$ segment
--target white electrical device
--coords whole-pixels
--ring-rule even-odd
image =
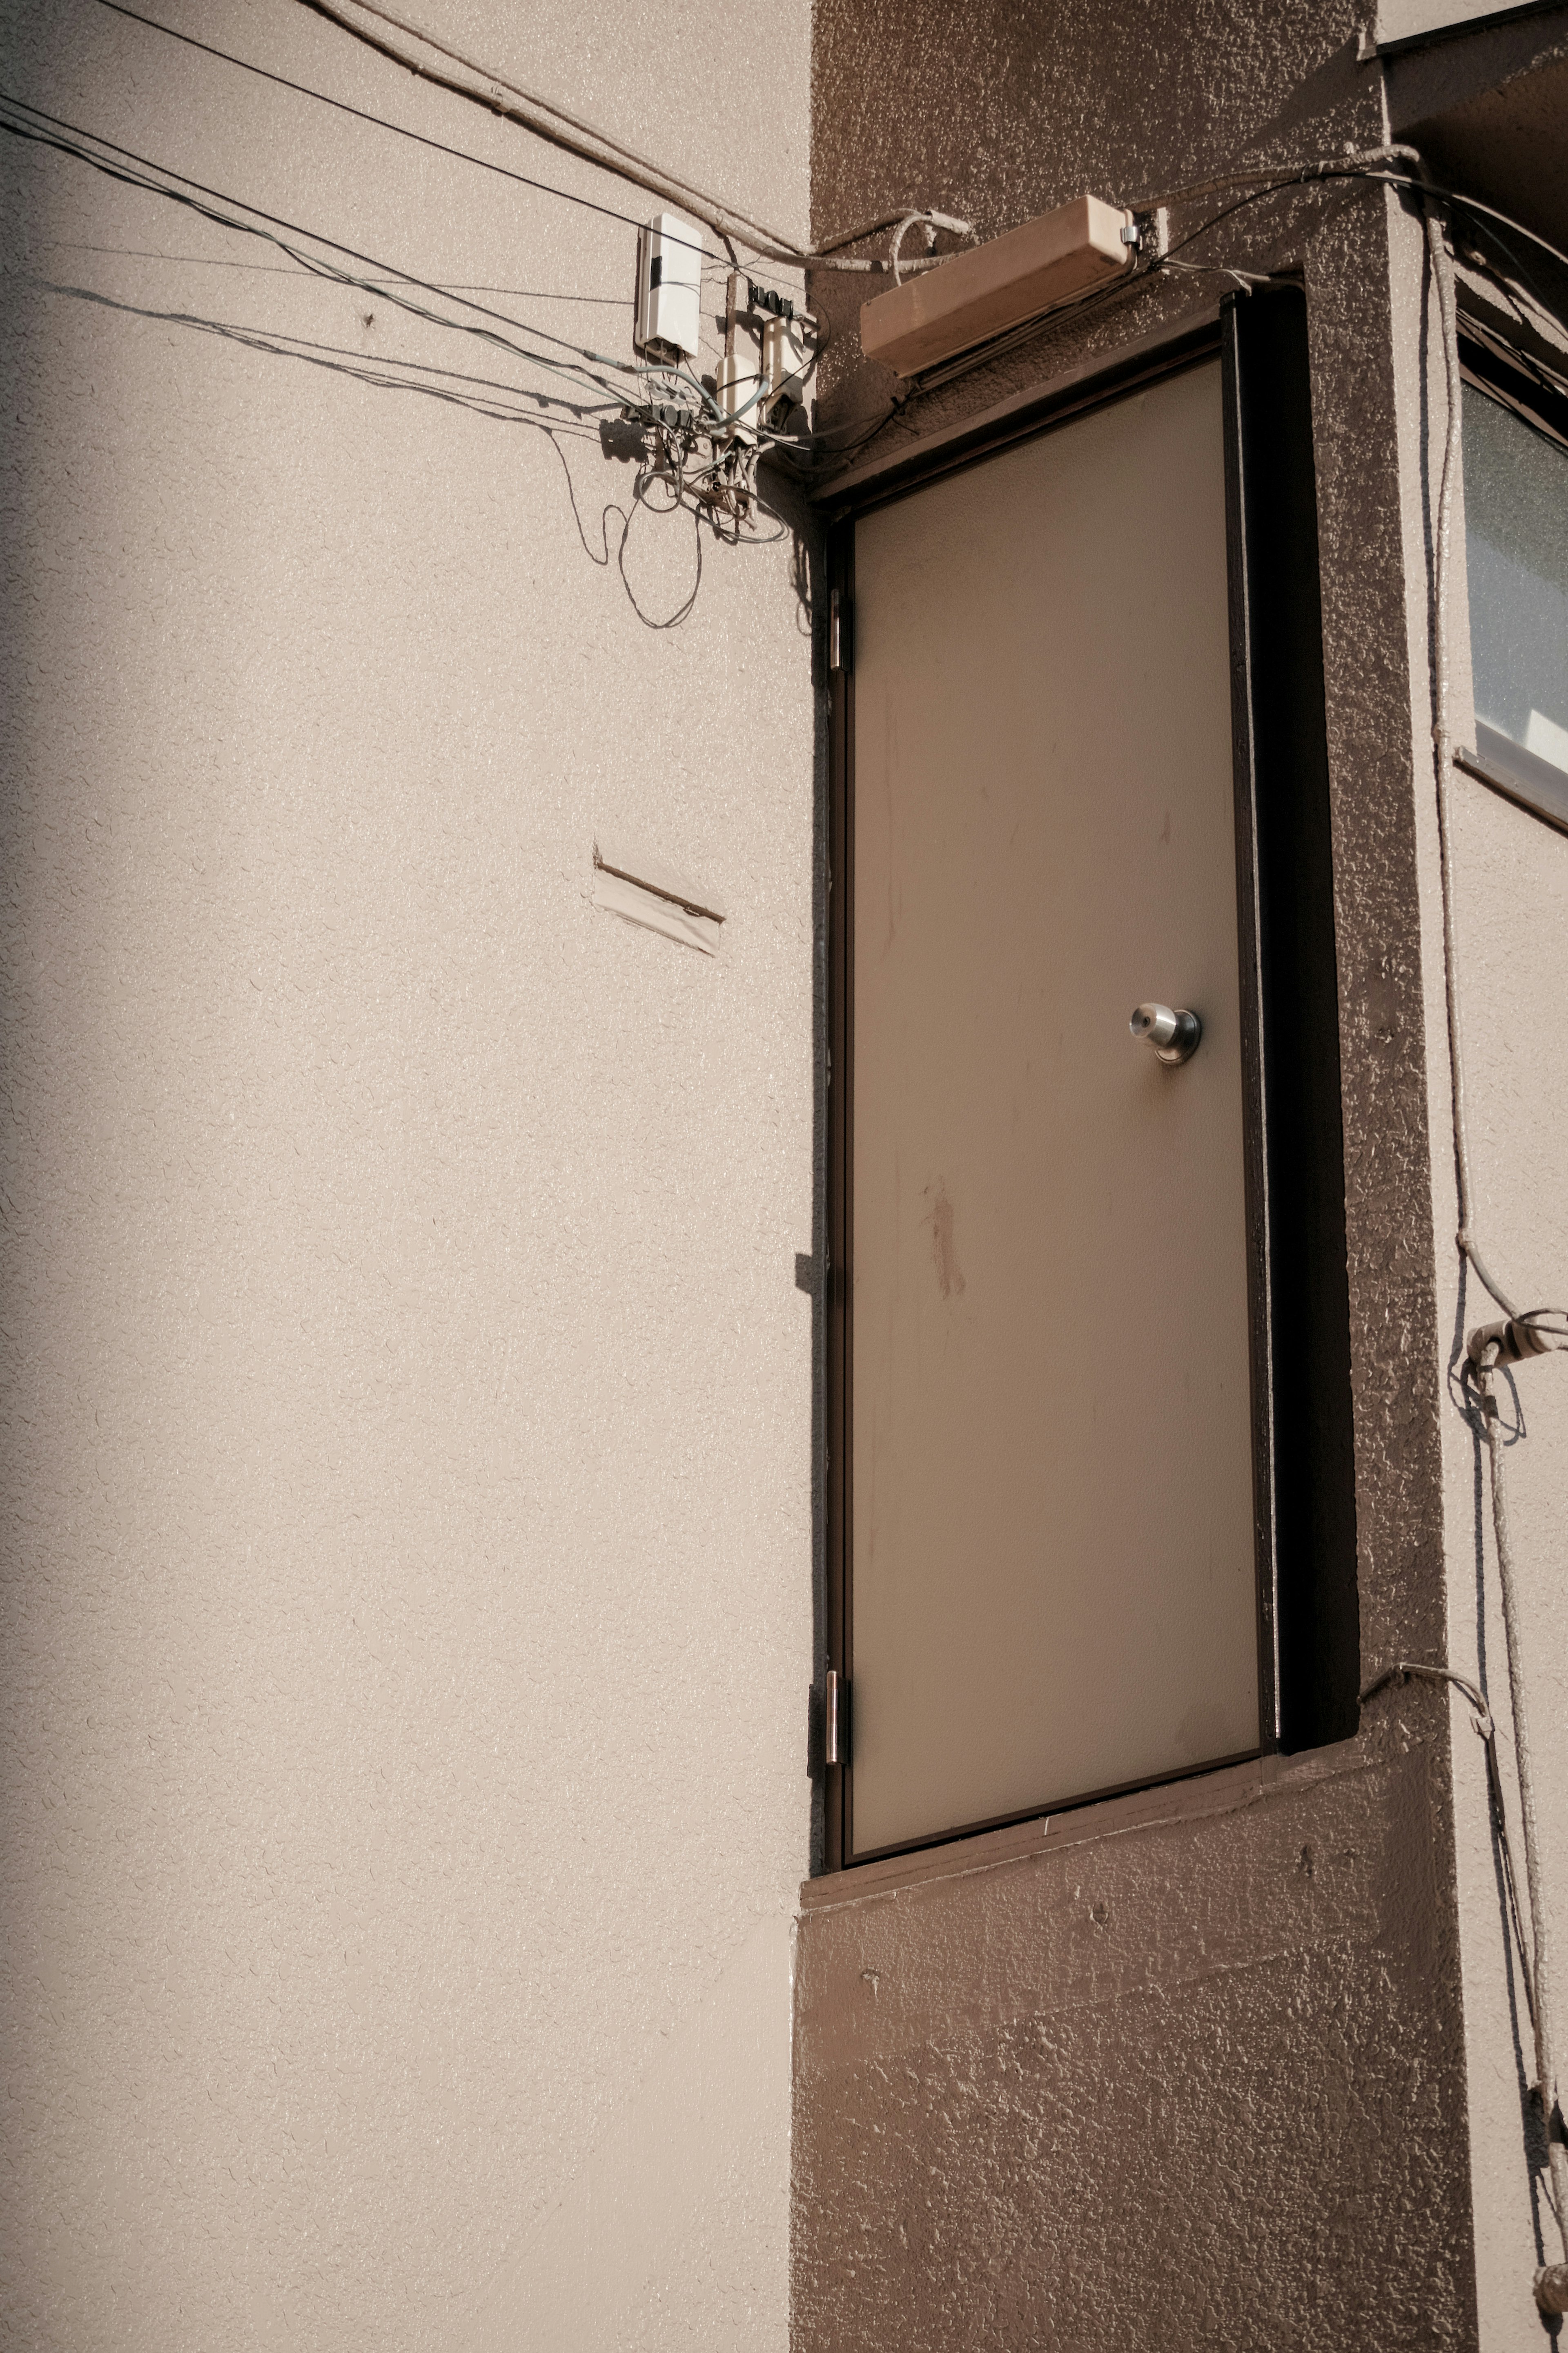
[[[702,229],[673,213],[659,213],[639,231],[634,344],[650,359],[674,361],[696,356],[700,344],[700,277],[703,250]]]
[[[725,354],[718,363],[716,374],[716,398],[721,415],[731,421],[731,438],[754,443],[766,396],[755,341],[744,336],[745,349]]]
[[[767,401],[770,406],[784,395],[795,404],[805,404],[805,375],[809,358],[805,322],[801,317],[770,317],[764,323],[763,340],[763,365],[767,385]]]

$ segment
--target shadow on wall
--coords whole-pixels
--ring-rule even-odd
[[[1499,1778],[1495,1743],[1486,1744],[1486,1768],[1489,1847],[1502,1957],[1505,1997],[1535,2259],[1538,2265],[1550,2261],[1543,2223],[1543,2202],[1548,2194],[1548,2123],[1534,2090],[1533,2050],[1527,2056],[1526,2035],[1533,2041],[1533,2010],[1525,2011],[1529,2000],[1525,1929],[1508,1839],[1504,1794]],[[1447,1373],[1450,1400],[1469,1430],[1470,1445],[1478,1683],[1490,1703],[1487,1575],[1485,1430],[1474,1391],[1466,1380],[1470,1268],[1461,1258]],[[1526,1437],[1523,1402],[1510,1370],[1500,1367],[1512,1417],[1503,1442],[1512,1448]],[[1552,2341],[1557,2342],[1562,2322],[1543,2324]],[[1562,2131],[1562,2115],[1554,2111],[1551,2130]]]
[[[524,426],[545,436],[561,461],[579,540],[591,563],[606,570],[614,561],[633,610],[647,628],[660,631],[682,626],[695,609],[702,583],[705,522],[711,537],[727,544],[763,546],[790,534],[795,543],[793,574],[803,634],[809,634],[812,622],[806,525],[803,498],[795,486],[783,480],[759,486],[759,505],[776,529],[744,541],[722,532],[716,520],[689,506],[647,463],[641,427],[620,417],[590,423],[584,409],[569,423],[529,412],[524,401],[546,410],[567,405],[508,383],[394,356],[373,359],[349,349],[187,312],[158,310],[122,301],[90,289],[30,277],[25,281],[38,292],[83,301],[106,310],[231,341],[250,350],[337,373],[372,388],[412,393],[455,406],[499,423]],[[634,519],[639,511],[664,519],[684,511],[693,525],[694,569],[690,588],[671,612],[662,617],[647,611],[626,570],[626,551]],[[590,541],[565,450],[564,440],[597,447],[607,462],[637,465],[629,507],[607,501],[598,514],[598,549]],[[665,504],[649,495],[660,485],[673,493]],[[612,516],[620,523],[618,537],[611,529]]]

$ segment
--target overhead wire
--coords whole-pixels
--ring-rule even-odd
[[[268,274],[298,276],[306,273],[299,264],[291,268],[229,257],[171,254],[161,249],[105,247],[75,240],[45,240],[32,250],[88,253],[115,258],[146,259],[177,266],[216,267]],[[519,300],[570,301],[631,311],[634,306],[631,297],[586,295],[549,289],[525,289],[451,281],[431,281],[442,293],[497,293]],[[363,283],[370,287],[399,280],[365,280]]]
[[[1317,159],[1294,168],[1232,174],[1131,201],[1121,208],[1142,216],[1204,195],[1240,186],[1245,192],[1190,229],[1166,249],[1127,275],[1052,305],[984,343],[915,376],[852,451],[863,447],[912,401],[1000,358],[1066,318],[1129,296],[1160,270],[1180,266],[1179,257],[1227,219],[1274,195],[1345,181],[1387,184],[1416,195],[1431,185],[1408,174],[1380,168],[1384,162],[1421,161],[1415,148],[1392,146],[1347,156]],[[1521,235],[1568,269],[1568,255],[1498,209],[1451,189],[1430,187],[1430,193]],[[1257,276],[1216,262],[1215,271],[1246,280]]]
[[[564,406],[552,397],[514,385],[394,354],[373,354],[272,330],[180,311],[155,309],[118,300],[95,289],[58,283],[27,271],[5,271],[0,275],[47,293],[74,299],[143,319],[199,331],[272,355],[299,359],[377,387],[423,393],[502,422],[519,422],[595,440],[598,433],[582,422],[583,411],[568,425],[558,418],[543,419],[519,405],[524,401],[552,407]],[[509,404],[486,395],[510,395]]]
[[[636,375],[635,365],[576,345],[531,323],[516,321],[467,295],[452,292],[337,240],[210,187],[36,108],[0,89],[0,106],[8,106],[24,120],[10,120],[0,112],[0,131],[70,155],[116,180],[169,198],[218,225],[273,245],[314,275],[377,294],[414,316],[452,331],[468,332],[551,373],[623,399],[624,393],[595,372],[599,367]],[[405,286],[437,296],[518,333],[533,335],[577,356],[566,363],[523,346],[483,325],[432,310],[398,290]],[[289,237],[300,237],[387,275],[373,280],[288,242]]]
[[[475,164],[524,186],[582,205],[588,209],[633,227],[642,227],[635,217],[516,172],[485,158],[439,141],[322,91],[198,38],[129,5],[125,0],[99,0],[99,4],[112,13],[182,43],[185,46],[292,92],[302,95],[367,123],[386,130],[453,158]],[[634,364],[618,362],[605,354],[587,352],[533,322],[510,322],[521,331],[535,334],[598,364],[613,366],[629,373],[637,373]],[[409,282],[424,284],[428,290],[458,294],[472,291],[508,291],[503,289],[468,289],[448,284],[437,289],[432,281],[412,280],[406,273],[398,273],[396,280],[372,280],[340,272],[332,273],[368,291],[373,286]],[[694,393],[707,413],[718,416],[717,405],[696,376],[686,375],[687,388]],[[96,142],[123,154],[130,151],[115,150],[112,142],[103,140],[100,135],[82,132],[74,126],[66,126],[80,138],[92,138]],[[286,224],[292,233],[308,235],[340,250],[353,252],[293,224]],[[297,267],[322,274],[316,265],[285,248]],[[163,166],[148,164],[148,159],[137,158],[138,162],[171,179],[182,177]],[[608,303],[623,308],[623,300],[605,297],[563,297]],[[520,289],[520,299],[556,299],[540,294],[530,297],[528,291]],[[224,196],[222,200],[241,206],[243,200]],[[42,110],[31,110],[48,121],[58,120],[42,114]],[[258,217],[270,219],[274,216],[258,213]],[[200,183],[184,183],[200,188]],[[26,102],[12,100],[20,107]],[[354,259],[369,259],[355,254]],[[258,209],[245,205],[243,209]],[[633,307],[626,301],[624,307]],[[540,361],[544,355],[535,354]]]
[[[1340,177],[1378,179],[1426,193],[1498,223],[1528,240],[1567,269],[1568,256],[1543,236],[1496,207],[1462,191],[1439,186],[1427,177],[1420,150],[1408,144],[1392,143],[1381,147],[1319,159],[1294,167],[1261,166],[1218,175],[1173,190],[1128,200],[1126,208],[1143,214],[1233,187],[1258,186],[1261,192]],[[1378,170],[1380,164],[1407,161],[1414,167],[1411,175]]]
[[[1535,2065],[1534,2086],[1546,2145],[1550,2198],[1559,2232],[1563,2260],[1540,2266],[1533,2281],[1537,2306],[1546,2315],[1568,2313],[1568,2150],[1560,2136],[1558,2084],[1552,1998],[1553,1960],[1550,1917],[1542,1881],[1533,1755],[1517,1577],[1507,1511],[1503,1461],[1503,1437],[1493,1380],[1498,1365],[1568,1345],[1568,1335],[1556,1310],[1540,1312],[1473,1332],[1468,1345],[1468,1367],[1477,1393],[1489,1461],[1492,1523],[1502,1609],[1512,1723],[1515,1770],[1524,1844],[1530,1920],[1528,1978]]]
[[[536,193],[543,194],[636,229],[645,225],[638,217],[551,183],[547,183],[321,90],[198,37],[126,5],[126,0],[99,0],[99,5],[122,17],[283,89],[451,158],[467,163]],[[865,226],[824,249],[829,251],[900,222],[905,227],[934,216],[905,210]],[[793,268],[804,268],[812,257],[805,252],[768,257]],[[696,248],[704,255],[704,274],[722,275],[727,264],[708,263],[705,248]],[[902,265],[906,269],[931,266],[927,257]],[[858,268],[892,267],[879,261],[839,265]],[[686,242],[674,235],[668,241],[678,246]],[[580,297],[584,300],[613,300],[617,298]]]
[[[473,152],[455,146],[266,68],[126,5],[123,0],[98,0],[98,5],[213,58],[360,121],[528,188],[635,228],[642,225],[635,216],[557,185],[528,176]]]
[[[1485,1289],[1510,1317],[1521,1312],[1490,1272],[1476,1240],[1459,1007],[1450,797],[1454,746],[1449,716],[1449,585],[1454,495],[1461,464],[1461,384],[1453,268],[1436,200],[1424,205],[1424,232],[1437,301],[1446,396],[1446,419],[1433,536],[1431,617],[1433,700],[1432,740],[1436,779],[1444,949],[1445,1004],[1450,1079],[1455,1168],[1458,1215],[1455,1241]]]
[[[1535,353],[1512,341],[1505,343],[1473,316],[1467,319],[1467,337],[1522,371],[1536,392],[1547,394],[1554,402],[1568,404],[1568,375],[1552,368]],[[1511,280],[1478,253],[1468,258],[1468,267],[1499,293],[1508,305],[1517,326],[1527,333],[1538,332],[1538,323],[1525,309]],[[1544,433],[1562,447],[1568,448],[1568,433],[1555,431],[1534,408],[1526,409],[1492,378],[1485,385],[1488,394],[1525,417],[1533,430]]]
[[[921,222],[964,236],[973,235],[973,225],[933,211],[904,206],[864,223],[817,248],[809,248],[786,238],[742,215],[731,216],[688,184],[670,181],[669,175],[654,173],[653,179],[659,183],[655,193],[673,194],[677,201],[690,200],[689,208],[700,209],[706,204],[708,226],[716,227],[731,247],[731,257],[733,261],[733,246],[728,232],[731,226],[742,232],[740,241],[750,246],[760,256],[805,270],[814,266],[856,269],[886,266],[900,273],[901,243],[909,228]],[[556,119],[555,126],[539,124],[531,119],[524,124],[603,167],[617,171],[641,185],[651,185],[645,160],[621,142],[546,100],[537,99],[480,68],[426,31],[374,5],[374,0],[355,0],[363,12],[378,18],[469,71],[494,80],[497,90],[488,95],[452,82],[449,77],[431,74],[428,69],[369,34],[342,11],[329,6],[317,7],[315,0],[303,2],[360,38],[369,39],[371,46],[407,69],[434,79],[468,100],[484,104],[510,119],[520,119],[514,107],[496,104],[496,92],[504,93]],[[633,216],[524,174],[404,125],[216,46],[127,5],[127,0],[99,0],[99,4],[113,14],[177,41],[185,47],[360,121],[405,138],[436,152],[471,164],[537,192],[552,195],[627,226],[641,227]],[[843,247],[894,226],[898,229],[893,251],[886,265],[862,260],[843,261],[828,259]],[[613,366],[630,373],[626,364],[616,362],[601,353],[587,353],[531,322],[507,322],[521,332],[532,333],[579,353],[596,364]],[[297,267],[339,277],[369,291],[372,280],[341,271],[323,272],[318,263],[282,247]],[[123,156],[131,152],[115,148],[114,143],[45,115],[42,110],[26,109],[81,138],[93,138],[96,143]],[[439,288],[400,272],[397,280],[380,283],[415,283],[431,291],[456,293],[470,290],[450,287]],[[607,151],[603,155],[581,145],[580,142],[556,136],[561,124]],[[718,415],[717,404],[694,377],[689,388],[696,392],[706,412]],[[306,235],[363,261],[369,259],[291,224],[283,224],[294,234]],[[180,180],[182,176],[141,158],[134,158],[142,167],[163,174],[165,178]],[[901,265],[905,269],[933,266],[936,257],[928,255]],[[419,315],[423,313],[393,292],[391,299]],[[217,192],[202,189],[200,183],[181,182],[208,195],[217,195]],[[105,168],[100,159],[85,153],[83,159]],[[269,219],[273,217],[246,205],[243,209],[257,211],[258,218]],[[218,200],[242,206],[242,200],[224,197]],[[533,354],[536,361],[548,365],[543,354]],[[770,434],[763,437],[771,442],[782,438]],[[705,251],[702,263],[705,273],[709,266]],[[25,101],[11,100],[20,108]],[[0,129],[16,126],[0,123]],[[43,143],[62,144],[58,140]]]
[[[842,250],[912,217],[961,235],[970,235],[973,224],[902,204],[813,247],[749,216],[647,158],[620,140],[473,59],[429,31],[371,0],[299,0],[301,4],[395,63],[654,195],[690,211],[730,245],[743,244],[761,258],[854,271],[889,266],[879,261],[841,258]],[[439,68],[391,38],[384,26],[447,63]],[[454,78],[451,67],[477,79],[481,88]]]
[[[175,201],[215,224],[260,239],[282,252],[303,271],[379,296],[414,317],[479,339],[570,383],[575,391],[607,392],[610,400],[595,403],[519,386],[517,394],[581,417],[626,407],[626,390],[605,381],[597,370],[607,367],[645,385],[665,378],[696,399],[704,417],[718,423],[721,413],[712,395],[689,369],[622,361],[575,344],[531,322],[521,322],[314,230],[195,180],[0,90],[0,109],[10,108],[14,120],[0,111],[0,130],[80,160],[117,181]],[[455,319],[416,301],[401,289],[409,287],[452,301],[467,311],[555,345],[574,357],[565,362],[523,345],[471,319]],[[289,241],[297,237],[363,265],[353,271]],[[759,421],[752,429],[761,443],[795,446]],[[183,313],[186,322],[222,332],[220,322],[200,322]],[[375,380],[361,368],[361,380]]]

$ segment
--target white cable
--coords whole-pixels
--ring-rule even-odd
[[[1448,602],[1454,491],[1461,461],[1462,399],[1453,268],[1437,204],[1428,196],[1424,204],[1426,239],[1436,294],[1445,372],[1447,419],[1434,536],[1431,633],[1434,689],[1433,735],[1440,861],[1445,989],[1458,1208],[1457,1245],[1487,1292],[1510,1318],[1521,1311],[1491,1276],[1473,1235],[1473,1201],[1458,986],[1458,961],[1450,798],[1453,745],[1449,719]]]
[[[900,220],[895,231],[889,257],[896,289],[901,286],[900,252],[904,237],[910,227],[919,222],[922,216],[917,213],[909,213]]]
[[[1532,1756],[1516,1584],[1507,1516],[1502,1462],[1502,1439],[1492,1380],[1499,1344],[1493,1339],[1480,1350],[1475,1377],[1489,1453],[1490,1493],[1504,1625],[1531,1922],[1532,2008],[1537,2091],[1546,2136],[1552,2198],[1563,2248],[1563,2262],[1542,2267],[1535,2277],[1536,2301],[1544,2313],[1568,2313],[1568,2147],[1556,2137],[1557,2089],[1551,2006],[1551,1948],[1548,1915],[1542,1883]],[[1472,1337],[1472,1351],[1482,1335]]]

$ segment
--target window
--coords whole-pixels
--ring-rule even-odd
[[[1476,743],[1460,754],[1461,764],[1496,790],[1568,831],[1568,443],[1553,427],[1552,410],[1568,405],[1539,391],[1490,350],[1467,345],[1463,417],[1465,501]]]

